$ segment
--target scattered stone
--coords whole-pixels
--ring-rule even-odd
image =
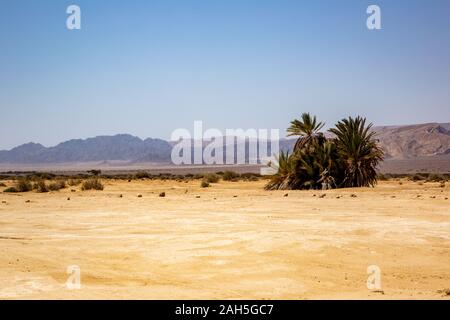
[[[316,194],[313,194],[313,197],[316,197]]]
[[[71,193],[72,191],[73,193],[77,191],[75,189],[71,189]]]
[[[28,203],[32,202],[29,200],[24,201],[27,203]]]
[[[435,196],[430,196],[431,199],[435,199],[437,197]]]
[[[342,197],[340,196],[336,196],[336,199],[340,199]]]
[[[131,182],[131,179],[129,179],[128,182]]]
[[[448,200],[448,197],[445,197],[445,200]]]
[[[166,196],[165,192],[161,192],[159,195],[159,197],[165,197]]]
[[[284,197],[288,197],[289,194],[287,192],[285,195],[284,193]]]
[[[395,198],[397,197],[393,195],[392,197],[391,195],[391,198]]]
[[[418,198],[419,198],[422,196],[420,195],[415,196]]]
[[[119,198],[123,198],[123,195],[121,194],[120,193]]]
[[[325,198],[326,196],[326,194],[323,194],[318,197],[320,198]]]
[[[2,204],[6,204],[7,202],[6,201],[2,201]]]
[[[142,198],[142,194],[138,194],[137,196],[138,198]]]
[[[70,201],[71,200],[69,196],[67,199],[67,201]]]
[[[200,196],[196,196],[196,198],[200,198]]]
[[[358,196],[356,194],[352,194],[350,195],[352,198],[356,198]]]

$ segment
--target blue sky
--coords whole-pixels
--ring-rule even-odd
[[[8,149],[16,145],[32,141],[50,146],[71,138],[84,138],[97,135],[129,133],[142,137],[168,138],[175,128],[186,128],[193,130],[193,120],[203,120],[205,128],[278,128],[284,131],[291,120],[306,111],[315,114],[329,125],[348,115],[362,115],[378,125],[405,124],[437,121],[450,123],[450,0],[345,1],[253,0],[155,0],[148,1],[80,0],[67,1],[47,0],[1,0],[0,21],[0,149]],[[382,31],[369,31],[366,27],[366,9],[369,4],[379,4],[382,14]],[[66,28],[66,7],[71,4],[80,5],[82,13],[82,30],[71,31]]]

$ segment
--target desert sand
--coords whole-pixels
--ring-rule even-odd
[[[182,182],[170,181],[119,181],[107,180],[104,191],[71,192],[71,188],[49,193],[0,194],[0,299],[315,299],[449,299],[443,290],[450,288],[450,199],[449,184],[443,188],[437,183],[423,183],[390,181],[380,182],[376,188],[348,189],[325,191],[263,191],[264,182],[220,182],[202,190],[199,181]],[[369,265],[377,265],[381,271],[381,290],[369,290],[366,285]],[[80,266],[82,288],[70,290],[65,284],[69,276],[66,269],[72,265]],[[158,197],[163,190],[167,197]]]

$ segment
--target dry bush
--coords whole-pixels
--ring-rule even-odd
[[[58,191],[65,188],[66,187],[66,183],[65,180],[60,180],[53,182],[48,185],[48,189],[51,191]]]
[[[215,183],[219,182],[220,178],[217,174],[211,173],[210,174],[206,174],[204,177],[204,181],[206,181],[208,183]]]
[[[80,179],[76,179],[72,178],[68,180],[67,183],[70,186],[76,186],[80,184],[81,182],[81,180]]]
[[[9,193],[15,193],[20,192],[14,187],[10,187],[6,189],[2,192]]]
[[[96,178],[92,178],[87,180],[82,183],[81,190],[85,191],[88,190],[100,190],[100,191],[104,189],[104,187],[100,180]]]
[[[202,187],[200,188],[205,188],[210,187],[210,184],[206,181],[204,180],[202,181],[200,186]]]
[[[440,174],[434,173],[432,174],[430,174],[427,179],[427,182],[439,182],[444,181],[446,180],[444,176]]]
[[[238,181],[239,175],[238,173],[231,171],[225,171],[222,177],[224,181]]]
[[[21,178],[17,180],[15,188],[16,188],[18,192],[28,192],[32,190],[33,188],[33,187],[30,181],[26,179],[22,178]]]
[[[32,188],[36,190],[36,192],[41,193],[45,193],[49,191],[48,187],[45,182],[44,180],[40,180],[34,184]]]

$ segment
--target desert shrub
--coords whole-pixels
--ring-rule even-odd
[[[200,188],[206,188],[210,186],[210,184],[206,181],[204,180],[202,181],[200,186],[202,187]]]
[[[432,173],[434,174],[430,174],[427,179],[427,182],[437,182],[444,181],[446,180],[444,176],[440,174]]]
[[[80,179],[76,179],[72,178],[68,180],[67,183],[70,186],[76,186],[80,184],[81,182],[81,180]]]
[[[15,193],[20,192],[14,187],[10,187],[6,189],[2,192],[9,193]]]
[[[413,175],[409,178],[413,181],[421,181],[426,179],[427,178],[420,174],[415,174]]]
[[[45,193],[49,191],[49,189],[47,185],[44,180],[39,180],[38,182],[34,183],[33,188],[34,190],[35,188],[36,192],[43,193]]]
[[[48,189],[51,191],[59,191],[60,189],[64,189],[66,187],[66,183],[65,180],[60,180],[53,182],[48,185]]]
[[[98,176],[100,175],[102,171],[100,170],[90,170],[86,172],[88,172],[88,173],[93,175],[94,176]]]
[[[101,183],[99,179],[95,178],[92,178],[87,180],[82,183],[81,190],[85,191],[88,190],[103,190],[104,188],[103,184]]]
[[[151,178],[150,174],[144,171],[139,171],[141,172],[137,172],[134,176],[135,179],[146,179]]]
[[[193,179],[203,179],[204,177],[204,175],[202,174],[194,174],[193,177]]]
[[[377,177],[378,180],[381,181],[387,181],[388,179],[385,174],[378,174]]]
[[[239,177],[239,174],[235,172],[231,171],[225,171],[222,177],[224,181],[237,181]]]
[[[240,175],[240,178],[246,181],[258,181],[261,176],[259,174],[251,173],[244,173]]]
[[[206,174],[204,177],[204,181],[208,182],[209,183],[217,183],[220,179],[220,178],[217,174],[211,173],[210,174]]]
[[[42,180],[50,180],[56,177],[56,175],[51,173],[43,172],[36,172],[32,174],[28,176],[27,176],[29,180],[37,181]]]
[[[30,181],[26,179],[22,178],[21,178],[17,180],[15,188],[16,188],[18,192],[27,192],[32,190],[33,188],[33,187]]]

